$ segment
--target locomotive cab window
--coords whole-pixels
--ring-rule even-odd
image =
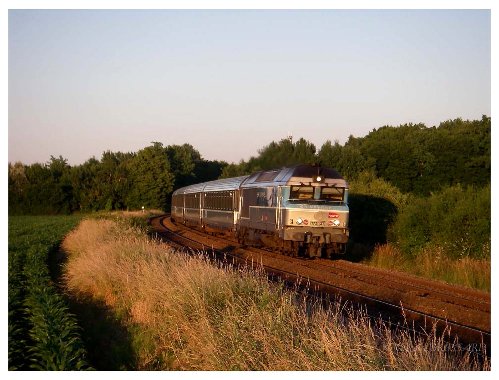
[[[295,203],[342,203],[344,199],[345,188],[330,187],[308,186],[291,186],[290,189],[289,201]]]
[[[314,198],[314,188],[311,186],[293,186],[291,187],[290,196],[290,200],[313,200]]]
[[[326,200],[327,201],[338,202],[342,202],[344,198],[344,188],[330,187],[324,187],[322,188],[321,189],[321,195],[320,199]]]

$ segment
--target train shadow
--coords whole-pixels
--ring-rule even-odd
[[[369,258],[372,254],[376,245],[385,244],[387,241],[389,225],[394,221],[398,211],[396,206],[391,202],[384,198],[369,195],[357,194],[351,194],[349,197],[349,204],[350,214],[349,218],[350,232],[350,239],[345,257],[345,259],[356,262]]]

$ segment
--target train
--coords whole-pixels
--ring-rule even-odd
[[[192,185],[177,189],[172,195],[171,217],[173,221],[214,234],[228,234],[234,236],[243,245],[267,247],[286,255],[312,258],[317,257],[331,258],[336,254],[345,253],[349,237],[348,183],[336,170],[316,165],[301,164],[278,169],[260,171],[250,175],[216,180]]]

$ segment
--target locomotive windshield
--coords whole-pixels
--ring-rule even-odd
[[[345,188],[337,187],[330,187],[308,186],[290,186],[290,192],[289,201],[293,203],[343,203],[344,199],[345,192]]]
[[[289,200],[309,200],[314,199],[314,188],[311,186],[292,186],[291,188]]]

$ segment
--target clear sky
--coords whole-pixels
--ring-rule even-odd
[[[474,119],[491,113],[491,25],[490,10],[122,10],[9,10],[8,160],[26,163],[45,162],[53,155],[66,157],[70,164],[79,164],[93,156],[99,159],[103,151],[136,151],[157,140],[167,145],[190,143],[206,158],[236,162],[257,154],[258,149],[291,133],[295,139],[302,137],[314,143],[318,149],[327,140],[345,142],[349,135],[364,136],[371,130],[386,125],[423,122],[429,127],[452,118]]]

